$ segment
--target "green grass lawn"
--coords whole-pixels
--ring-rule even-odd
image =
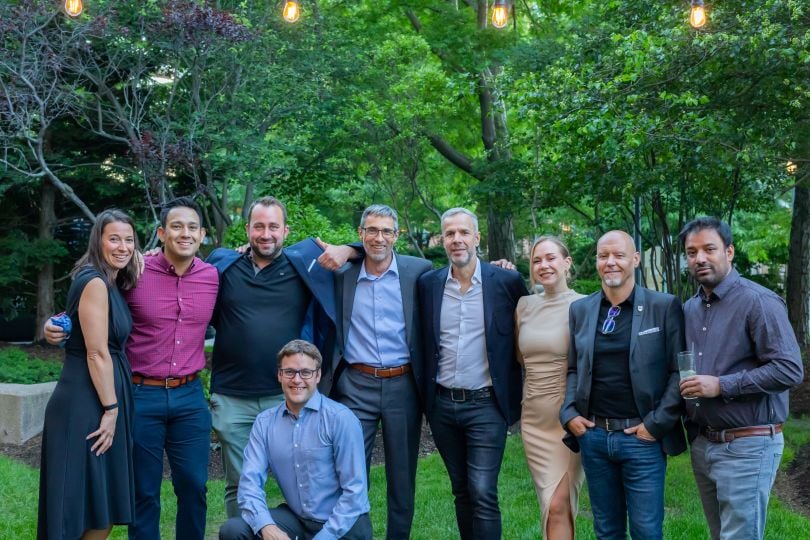
[[[505,540],[540,538],[539,525],[540,513],[523,453],[520,436],[511,436],[508,441],[499,487]],[[452,497],[446,471],[438,454],[419,460],[416,508],[412,539],[447,539],[457,537]],[[0,457],[0,538],[26,539],[34,537],[37,508],[38,471],[4,457]],[[706,539],[708,534],[687,454],[669,461],[666,489],[666,515],[664,530],[666,539]],[[766,538],[775,540],[810,537],[810,520],[791,511],[772,496]],[[384,538],[385,516],[385,484],[384,471],[380,466],[372,469],[371,501],[375,538]],[[786,448],[782,464],[784,470],[799,446],[810,443],[810,417],[790,421],[786,427]],[[218,480],[209,482],[208,538],[215,538],[218,528],[224,520],[223,496],[224,482]],[[175,504],[171,484],[164,481],[162,496],[163,505],[162,538],[173,539]],[[587,494],[584,488],[577,520],[577,537],[581,539],[594,538]],[[118,526],[110,538],[126,539],[126,529]],[[276,489],[268,489],[268,501],[281,501]]]

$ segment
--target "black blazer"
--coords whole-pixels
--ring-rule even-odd
[[[675,296],[635,286],[630,349],[630,374],[634,400],[646,428],[657,439],[662,441],[664,450],[669,455],[676,455],[687,449],[681,419],[684,411],[679,389],[678,352],[684,350],[684,320],[680,302]],[[600,291],[571,303],[569,314],[570,344],[569,348],[566,395],[559,415],[563,426],[576,416],[589,417],[589,406],[594,340],[602,293]],[[566,442],[578,447],[569,432]]]
[[[421,330],[417,292],[417,278],[433,267],[429,260],[395,253],[399,277],[406,330],[406,341],[408,345],[412,370],[418,389],[422,391],[423,364],[422,357]],[[348,331],[350,326],[357,281],[363,261],[360,259],[347,263],[335,273],[337,325],[336,351],[332,358],[333,367],[330,371],[330,379],[325,385],[322,378],[320,388],[328,392],[334,386],[342,371],[340,363],[345,350]]]
[[[479,260],[481,267],[486,343],[489,368],[497,405],[507,424],[511,425],[519,419],[522,388],[522,369],[516,358],[514,342],[514,313],[519,298],[528,294],[525,284],[520,274],[514,271],[501,269]],[[424,273],[419,279],[418,285],[422,314],[422,326],[424,333],[424,393],[426,414],[432,410],[436,392],[436,381],[440,347],[440,320],[444,289],[449,267]]]

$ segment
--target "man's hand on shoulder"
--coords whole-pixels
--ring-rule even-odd
[[[317,260],[320,265],[324,268],[331,271],[335,271],[342,267],[348,260],[358,258],[359,254],[357,250],[352,247],[345,245],[336,246],[325,243],[319,237],[315,237],[315,241],[324,251]]]
[[[579,437],[583,435],[589,428],[595,427],[595,424],[591,421],[582,416],[576,416],[567,423],[566,426],[567,430],[572,433],[575,437]]]
[[[506,259],[499,259],[490,263],[490,264],[497,267],[508,270],[516,270],[516,266],[510,261]]]
[[[274,524],[270,524],[262,528],[260,532],[263,540],[291,540],[290,538],[284,531]]]

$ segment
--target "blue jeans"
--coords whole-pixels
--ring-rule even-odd
[[[448,396],[437,395],[429,420],[435,443],[448,471],[455,500],[456,517],[461,539],[500,539],[502,526],[498,500],[497,484],[505,447],[507,426],[492,397],[454,403]]]
[[[782,433],[771,436],[756,436],[739,438],[727,443],[714,443],[699,435],[692,443],[691,454],[692,465],[712,539],[760,539],[764,536],[769,496],[782,455],[784,442]]]
[[[579,439],[582,463],[586,476],[594,520],[594,528],[597,538],[606,540],[625,539],[628,517],[631,538],[649,540],[663,538],[664,498],[664,488],[666,468],[666,459],[660,441],[646,442],[620,431],[608,431],[599,427],[589,428]]]
[[[133,425],[136,513],[134,522],[129,528],[129,539],[154,540],[160,538],[160,491],[163,468],[163,455],[165,450],[171,469],[173,487],[177,498],[176,539],[204,539],[207,503],[206,502],[206,486],[210,445],[211,417],[200,380],[197,379],[180,387],[170,389],[141,385],[133,385],[134,420]]]

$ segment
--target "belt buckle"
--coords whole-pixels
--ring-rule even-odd
[[[170,381],[179,380],[176,378],[172,377],[168,377],[164,379],[164,389],[168,389],[172,388],[170,385]]]
[[[466,400],[466,390],[464,389],[458,389],[452,388],[451,387],[450,392],[451,401],[456,402],[465,402]],[[461,396],[461,398],[457,399],[456,396],[456,392],[459,391]]]
[[[380,372],[383,368],[374,367],[373,370],[374,368],[373,376],[377,378],[381,378],[381,375],[379,375],[379,370]]]

